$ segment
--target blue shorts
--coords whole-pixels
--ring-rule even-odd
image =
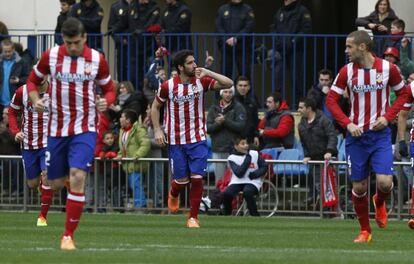
[[[48,141],[46,157],[47,177],[52,180],[68,176],[70,168],[76,168],[88,172],[93,163],[97,135],[94,131],[67,137],[48,137]]]
[[[370,165],[374,173],[392,176],[393,172],[393,159],[391,137],[391,131],[388,127],[380,131],[368,131],[363,133],[361,137],[352,137],[348,132],[346,139],[346,151],[349,173],[351,181],[361,181],[368,178]]]
[[[31,180],[36,178],[40,176],[41,172],[46,170],[45,159],[46,148],[40,148],[42,149],[30,150],[22,150],[22,156],[25,174],[27,180]]]
[[[180,179],[191,176],[191,174],[200,175],[204,177],[206,175],[207,171],[208,146],[206,141],[201,141],[195,143],[189,144],[169,145],[168,151],[171,170],[173,179]]]

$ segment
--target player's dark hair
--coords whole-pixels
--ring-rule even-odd
[[[186,60],[188,56],[194,56],[194,52],[191,50],[181,50],[176,53],[173,59],[173,67],[177,70],[178,74],[180,74],[180,70],[179,70],[178,66],[184,66]]]
[[[59,0],[61,4],[62,3],[65,3],[69,5],[70,6],[74,5],[76,1],[74,0]]]
[[[330,79],[334,78],[333,77],[333,74],[331,70],[327,69],[322,69],[318,72],[318,76],[323,75],[329,75]]]
[[[243,134],[238,134],[238,136],[237,134],[233,140],[233,144],[235,145],[237,145],[243,140],[247,140],[247,136]]]
[[[393,25],[398,28],[403,30],[402,31],[406,30],[405,29],[405,24],[404,20],[400,19],[396,19],[392,21],[392,25]]]
[[[241,81],[247,81],[249,84],[250,86],[250,82],[249,78],[248,78],[245,76],[242,75],[240,76],[236,79],[236,85]]]
[[[316,101],[312,98],[306,98],[301,102],[304,102],[305,106],[305,107],[309,107],[313,110],[311,111],[316,111],[317,109],[317,105]]]
[[[85,29],[81,21],[75,18],[71,17],[69,17],[63,24],[61,30],[62,35],[65,36],[70,37],[74,37],[79,35],[83,36],[85,33]]]
[[[126,120],[127,119],[132,123],[130,124],[134,124],[138,119],[138,116],[136,112],[134,110],[130,109],[126,109],[122,111],[122,114],[124,114]]]
[[[347,37],[349,38],[353,38],[355,40],[353,40],[356,45],[365,44],[368,52],[371,52],[373,48],[373,43],[370,37],[366,31],[364,30],[358,30],[350,33]]]
[[[105,136],[110,134],[114,136],[115,136],[115,135],[114,131],[110,130],[108,130],[104,132],[102,136],[103,140],[105,137]]]

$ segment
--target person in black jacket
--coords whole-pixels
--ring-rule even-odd
[[[236,77],[239,75],[244,75],[251,79],[250,70],[251,55],[250,51],[251,43],[251,39],[244,36],[232,36],[231,33],[252,33],[255,25],[255,15],[252,8],[241,0],[231,0],[229,3],[222,5],[219,9],[215,20],[216,32],[224,34],[218,38],[218,45],[222,53],[223,74],[229,77]],[[237,65],[238,74],[234,75],[234,64]]]
[[[88,35],[88,46],[93,49],[102,50],[102,38],[99,34],[101,33],[101,25],[104,13],[102,8],[99,3],[95,0],[81,0],[80,2],[73,5],[69,14],[69,16],[74,17],[80,20],[83,24]]]
[[[257,195],[263,183],[263,179],[268,167],[263,158],[260,157],[259,152],[253,150],[249,150],[249,146],[246,137],[242,136],[238,136],[233,140],[234,144],[234,149],[232,153],[228,158],[228,163],[232,173],[230,182],[223,194],[224,215],[230,215],[232,211],[232,203],[233,197],[241,191],[243,192],[243,197],[246,201],[250,216],[260,216],[257,210],[256,202],[254,197]]]
[[[60,3],[61,11],[58,17],[57,18],[57,23],[55,29],[55,44],[60,45],[64,44],[63,43],[63,40],[61,34],[61,28],[63,23],[65,22],[69,15],[71,7],[75,2],[75,0],[60,0]]]
[[[233,99],[234,93],[234,87],[220,91],[221,98],[217,104],[211,106],[208,112],[207,119],[207,133],[210,134],[212,143],[213,158],[218,159],[222,159],[227,158],[232,149],[232,141],[236,136],[241,134],[245,130],[246,122],[246,112],[243,106]],[[217,163],[215,166],[215,178],[216,182],[223,177],[226,166],[224,163]]]
[[[168,33],[190,33],[191,29],[192,13],[188,6],[181,0],[166,0],[167,8],[164,12],[161,18],[161,25],[163,32]],[[192,50],[192,42],[190,36],[166,36],[165,41],[165,47],[172,53],[173,53],[182,49],[188,49]]]
[[[114,30],[118,27],[122,20],[128,15],[129,5],[130,0],[119,0],[112,4],[110,10],[110,14],[108,22],[107,29],[108,30],[107,35],[111,35],[115,43],[116,57],[117,80],[120,81],[127,80],[127,61],[128,55],[127,51],[128,45],[128,38],[125,36],[121,36],[113,34]],[[127,33],[126,32],[117,32],[120,33]]]
[[[269,60],[272,64],[271,66],[275,71],[276,90],[280,91],[283,88],[287,89],[284,85],[288,76],[294,76],[291,81],[292,85],[292,91],[295,91],[297,96],[304,96],[305,89],[303,86],[303,68],[304,60],[303,53],[304,49],[303,44],[305,37],[301,36],[286,36],[276,38],[276,42],[272,52],[274,59]],[[270,30],[272,33],[283,34],[308,34],[312,33],[312,24],[310,12],[306,7],[302,5],[300,0],[284,0],[284,4],[276,13],[273,18],[273,23]],[[286,67],[283,72],[282,67]],[[285,76],[281,75],[285,72]]]
[[[258,148],[260,144],[259,139],[259,135],[258,126],[259,122],[258,115],[258,105],[257,100],[255,96],[251,94],[250,89],[250,82],[248,78],[244,76],[239,76],[236,81],[236,85],[235,100],[242,104],[245,109],[246,113],[246,123],[245,134],[249,143],[251,147]]]
[[[364,27],[371,30],[374,36],[378,38],[374,38],[375,46],[375,51],[377,55],[381,55],[385,49],[384,45],[387,39],[387,35],[390,35],[391,31],[391,23],[398,18],[393,9],[391,8],[389,0],[378,0],[375,6],[375,10],[366,17],[362,17],[356,18],[355,22],[356,26]]]
[[[329,160],[337,154],[337,135],[334,127],[332,123],[321,111],[316,108],[316,102],[312,99],[308,98],[299,100],[298,111],[302,117],[298,127],[299,135],[304,151],[304,163],[306,163],[310,160],[315,160],[319,161],[324,160]],[[321,166],[312,164],[310,167],[309,182],[310,190],[310,195],[308,199],[309,202],[314,202],[320,190],[320,180]]]

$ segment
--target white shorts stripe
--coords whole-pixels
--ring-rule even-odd
[[[67,197],[67,199],[74,201],[81,202],[85,202],[85,196],[79,196],[73,195],[69,193]]]

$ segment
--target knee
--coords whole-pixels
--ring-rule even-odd
[[[353,191],[354,192],[358,195],[361,195],[367,192],[367,182],[365,181],[361,182],[354,182],[352,187]]]
[[[51,180],[53,181],[49,181],[49,184],[53,191],[58,191],[62,189],[65,185],[65,181],[63,180]]]
[[[36,178],[35,180],[29,180],[28,179],[27,184],[30,189],[33,189],[39,186],[39,182]]]
[[[390,191],[392,189],[393,185],[392,177],[383,177],[385,178],[378,179],[377,184],[377,188],[381,191],[386,193]]]

